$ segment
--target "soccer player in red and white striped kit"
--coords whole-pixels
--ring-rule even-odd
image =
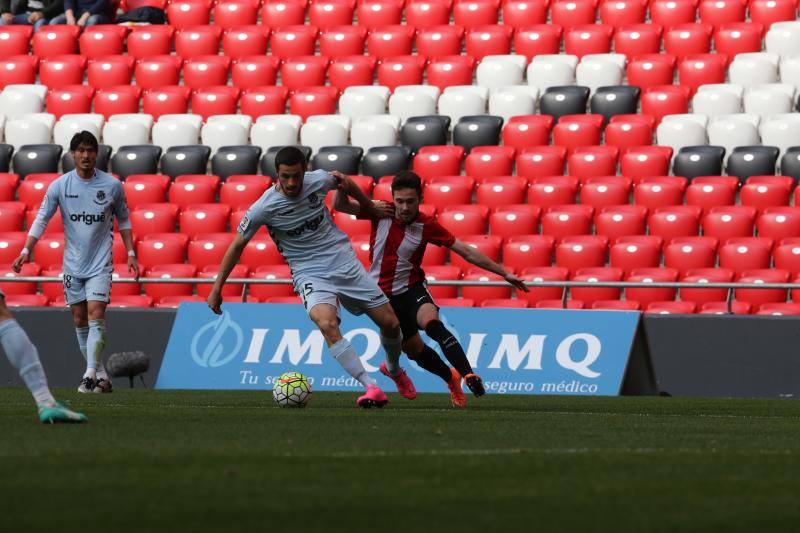
[[[334,209],[371,220],[371,266],[369,272],[387,296],[399,320],[403,334],[403,351],[422,368],[440,377],[448,386],[454,407],[466,407],[466,397],[462,389],[462,378],[476,398],[486,393],[481,378],[473,370],[461,345],[440,320],[438,309],[426,286],[425,277],[421,264],[427,244],[447,247],[474,265],[497,274],[519,290],[528,291],[523,281],[477,250],[457,239],[432,217],[420,212],[419,208],[422,201],[422,182],[418,175],[410,171],[402,171],[394,177],[391,187],[395,212],[395,217],[379,218],[364,213],[360,205],[337,191],[334,201]],[[453,368],[448,367],[435,351],[424,343],[419,334],[420,329],[439,344],[443,353]]]

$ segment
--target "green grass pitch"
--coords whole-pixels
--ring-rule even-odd
[[[800,520],[800,402],[772,400],[488,396],[471,402],[468,410],[453,410],[445,395],[422,395],[411,403],[393,394],[386,409],[365,411],[354,408],[355,394],[316,393],[305,411],[274,408],[270,393],[119,390],[112,395],[79,396],[73,391],[59,390],[56,395],[91,418],[87,426],[43,426],[37,422],[26,390],[0,388],[0,531],[230,531],[599,531],[790,531]]]

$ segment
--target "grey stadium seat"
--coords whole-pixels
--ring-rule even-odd
[[[355,146],[327,146],[322,148],[313,156],[312,163],[312,169],[322,169],[330,171],[335,170],[343,173],[347,175],[354,175],[359,173],[360,162],[363,155],[363,149]]]
[[[590,105],[590,109],[591,113],[604,115],[606,124],[614,115],[636,114],[637,112],[640,93],[639,87],[633,86],[604,86],[598,88],[591,98]]]
[[[127,146],[121,146],[113,156],[111,160],[111,166],[112,172],[124,179],[131,175],[138,174],[156,174],[158,171],[158,166],[162,153],[162,148],[155,145],[129,145]]]
[[[447,144],[447,136],[451,121],[450,117],[437,115],[426,115],[428,116],[409,117],[401,129],[400,134],[401,144],[405,145],[414,153],[418,152],[421,147],[435,145],[442,145]]]
[[[59,162],[62,151],[62,146],[53,144],[36,144],[32,145],[22,145],[13,157],[13,166],[14,172],[24,178],[27,175],[33,173],[57,173],[59,169]]]
[[[688,146],[680,149],[673,159],[673,174],[677,176],[682,176],[691,180],[696,177],[701,176],[712,176],[722,174],[722,164],[725,153],[725,148],[718,146]]]
[[[787,176],[794,178],[796,184],[800,179],[800,146],[794,146],[787,149],[781,159],[780,168],[780,174]]]
[[[363,158],[362,163],[362,173],[371,177],[377,181],[384,176],[397,174],[399,172],[408,168],[411,158],[411,150],[405,146],[387,146],[385,147],[374,147],[369,149]]]
[[[555,86],[547,89],[540,99],[540,104],[541,114],[552,115],[556,123],[561,116],[575,114],[585,114],[590,91],[589,87],[579,86]]]
[[[208,162],[211,152],[211,147],[200,145],[190,145],[188,146],[178,146],[170,147],[164,154],[161,159],[161,173],[168,175],[173,178],[180,175],[191,174],[206,174]]]
[[[14,150],[12,145],[8,144],[0,144],[0,172],[9,172],[12,158]]]
[[[490,115],[479,115],[475,116],[466,116],[461,118],[455,126],[453,130],[453,144],[463,146],[468,154],[475,146],[495,146],[499,144],[503,121],[502,117]]]
[[[247,174],[257,174],[258,170],[258,163],[261,156],[261,147],[247,145],[245,146],[226,146],[220,147],[214,155],[211,162],[211,168],[212,174],[219,176],[223,180],[232,175]]]
[[[775,173],[775,168],[779,154],[779,148],[772,146],[741,146],[734,149],[728,158],[726,166],[726,173],[729,175],[737,176],[742,183],[751,176],[758,175],[771,175]]]

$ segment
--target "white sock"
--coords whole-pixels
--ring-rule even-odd
[[[88,336],[90,329],[87,325],[84,327],[76,327],[76,335],[78,340],[79,348],[84,358],[88,362],[87,351]],[[101,359],[97,362],[96,369],[96,377],[99,379],[107,379],[107,374]],[[88,369],[88,363],[86,368]]]
[[[397,376],[401,370],[399,363],[402,347],[403,338],[402,334],[396,338],[388,338],[381,335],[380,340],[386,354],[386,365],[390,374]]]
[[[355,350],[347,339],[343,338],[330,347],[331,354],[337,361],[350,375],[361,383],[365,388],[370,385],[376,385],[377,383],[367,372],[360,360]]]
[[[8,359],[18,372],[33,396],[38,405],[54,406],[56,402],[48,387],[46,377],[38,355],[38,351],[19,324],[13,319],[0,322],[0,344],[5,352]]]
[[[105,321],[101,319],[89,320],[89,332],[87,338],[87,368],[84,377],[95,378],[98,372],[98,367],[102,368],[101,361],[106,342],[106,336]]]

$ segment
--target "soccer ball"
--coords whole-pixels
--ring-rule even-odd
[[[302,374],[298,372],[286,372],[279,377],[274,386],[273,391],[273,397],[276,403],[281,407],[292,407],[301,408],[307,405],[311,397],[312,393],[310,385],[306,377]]]

